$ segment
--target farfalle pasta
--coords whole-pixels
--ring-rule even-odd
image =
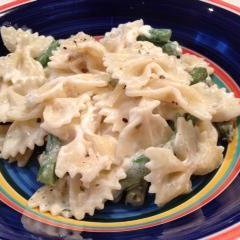
[[[203,176],[217,169],[224,160],[224,148],[221,144],[223,140],[231,143],[234,130],[234,121],[240,114],[240,100],[232,93],[220,88],[213,82],[211,77],[214,71],[204,59],[190,54],[183,53],[180,45],[171,39],[171,29],[156,29],[144,24],[141,19],[133,22],[122,24],[108,32],[98,41],[93,37],[82,32],[63,40],[56,40],[52,37],[41,36],[28,30],[16,29],[12,27],[1,27],[1,33],[4,44],[11,53],[0,58],[0,156],[11,163],[17,163],[19,167],[26,166],[35,148],[46,144],[38,159],[39,169],[37,180],[44,185],[29,198],[29,206],[52,214],[80,220],[87,215],[93,215],[96,210],[103,209],[106,201],[117,201],[125,199],[125,203],[138,207],[142,205],[148,192],[155,194],[155,204],[162,206],[177,197],[192,191],[191,176],[196,175]]]
[[[25,30],[20,28],[16,29],[13,27],[4,26],[2,27],[1,28],[1,34],[3,42],[7,49],[11,52],[15,52],[18,46],[28,46],[31,50],[31,56],[34,58],[39,57],[43,52],[47,50],[51,43],[54,39],[52,36],[44,36],[40,35],[37,33],[32,33],[32,31],[28,29],[29,30]]]

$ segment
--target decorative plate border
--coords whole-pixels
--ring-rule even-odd
[[[4,4],[0,4],[0,13],[7,11],[19,6],[29,3],[35,0],[12,0],[14,1],[9,1],[9,2]]]
[[[210,240],[223,240],[221,239],[227,240],[238,239],[236,238],[240,236],[240,222],[219,232],[208,236],[207,238]],[[232,12],[238,15],[240,15],[240,7],[237,6],[229,3],[222,0],[201,0],[201,1],[220,7]],[[16,7],[33,1],[34,0],[16,0],[15,1],[11,1],[11,2],[0,6],[0,13],[10,10]],[[0,192],[0,197],[4,198],[1,193]],[[4,202],[5,202],[9,201],[6,198]],[[18,211],[20,210],[15,208],[13,208]],[[236,94],[239,96],[240,94]]]
[[[238,15],[240,15],[240,6],[239,8],[240,4],[239,6],[235,5],[232,4],[222,0],[200,0],[200,1],[208,3],[219,7],[232,12]]]

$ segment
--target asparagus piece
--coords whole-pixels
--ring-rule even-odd
[[[223,141],[228,142],[228,143],[232,141],[233,137],[234,128],[233,127],[233,123],[231,122],[219,122],[214,124],[218,132],[218,136],[221,141]]]
[[[126,191],[125,204],[130,204],[133,206],[141,206],[144,202],[148,186],[148,183],[144,180],[144,176],[146,176],[149,172],[149,171],[145,166],[145,165],[149,160],[146,156],[142,155],[132,161],[134,162],[133,163],[131,167],[127,172],[127,177],[120,182],[122,186],[122,191]]]
[[[177,57],[180,57],[181,53],[181,49],[178,43],[175,40],[174,42],[170,41],[172,35],[172,31],[169,29],[153,29],[149,30],[149,36],[143,35],[138,36],[137,40],[140,41],[147,41],[151,42],[155,45],[161,47],[162,47],[163,52],[169,55],[173,55]]]
[[[181,50],[177,42],[167,42],[169,43],[165,43],[162,47],[163,52],[169,55],[174,55],[172,56],[180,57],[181,53]]]
[[[143,205],[145,200],[146,195],[148,187],[148,182],[147,182],[144,180],[142,180],[139,184],[132,188],[128,190],[125,198],[125,204],[127,205],[129,204],[134,207],[138,207]]]
[[[190,72],[190,76],[191,74],[193,81],[192,79],[191,85],[194,84],[201,82],[206,82],[207,76],[208,78],[208,73],[206,69],[207,68],[201,67],[196,67]]]
[[[149,30],[149,36],[142,35],[138,36],[137,40],[140,41],[148,41],[153,43],[154,44],[158,46],[162,46],[170,40],[172,33],[173,32],[169,29],[154,29],[154,28]]]
[[[113,88],[117,86],[116,85],[118,84],[118,79],[116,79],[112,78],[109,82],[109,85],[113,87]]]
[[[127,176],[125,179],[121,180],[122,189],[125,190],[132,188],[139,184],[142,180],[149,172],[149,171],[145,166],[145,162],[146,164],[149,160],[148,158],[143,155],[142,155],[137,158],[138,159],[133,160],[133,162],[132,166],[127,172]]]
[[[199,120],[198,118],[194,116],[189,113],[186,113],[183,115],[186,121],[187,121],[191,120],[194,127],[196,125]]]
[[[55,183],[57,179],[57,177],[55,174],[55,169],[57,157],[61,146],[61,143],[58,138],[57,138],[52,135],[48,135],[47,143],[46,147],[46,151],[42,153],[41,157],[42,159],[43,160],[39,171],[37,180],[42,183],[48,185],[53,186]]]
[[[50,45],[49,47],[41,56],[37,58],[37,62],[38,60],[42,65],[44,68],[47,67],[48,62],[50,61],[50,57],[52,56],[54,50],[56,50],[60,45],[58,41],[53,41]]]
[[[123,194],[123,190],[121,189],[122,190],[117,190],[113,192],[113,199],[114,197],[113,201],[114,203],[118,203],[121,199]]]

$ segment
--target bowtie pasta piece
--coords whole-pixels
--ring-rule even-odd
[[[55,76],[59,73],[65,73],[71,75],[71,74],[90,73],[95,73],[104,72],[105,68],[103,64],[103,57],[106,51],[104,47],[98,42],[93,38],[83,33],[80,33],[74,36],[69,39],[61,41],[60,48],[53,52],[53,56],[49,58],[51,60],[48,65],[51,71],[55,72]]]
[[[54,38],[50,36],[46,37],[38,34],[39,33],[34,33],[33,34],[31,30],[24,30],[20,28],[16,29],[13,27],[8,27],[4,26],[2,27],[1,28],[1,35],[3,42],[6,47],[10,52],[14,52],[17,48],[19,45],[24,46],[28,46],[31,50],[31,55],[34,59],[35,58],[39,56],[45,51],[46,51],[49,46],[54,39]]]
[[[206,106],[208,106],[213,116],[212,121],[215,122],[221,122],[228,121],[240,115],[240,99],[235,97],[233,92],[227,92],[226,89],[221,89],[216,86],[218,85],[214,85],[210,87],[203,83],[199,83],[192,86],[197,92],[201,94]]]
[[[151,172],[144,178],[152,184],[148,192],[156,194],[155,203],[159,205],[163,205],[178,196],[187,193],[191,191],[191,183],[190,179],[191,175],[204,175],[209,173],[218,168],[222,162],[223,158],[222,151],[223,153],[223,147],[217,145],[217,134],[216,130],[210,122],[205,121],[201,121],[198,125],[194,127],[191,121],[187,121],[180,116],[177,120],[177,132],[175,138],[171,140],[170,145],[168,144],[162,147],[151,147],[146,149],[144,153],[151,161],[145,165]]]
[[[74,216],[75,218],[80,220],[83,219],[86,214],[93,215],[96,209],[103,209],[106,200],[113,200],[113,192],[121,189],[120,180],[126,178],[126,173],[125,173],[129,166],[129,159],[125,159],[125,161],[119,166],[113,165],[110,170],[105,171],[101,172],[97,178],[92,182],[88,188],[83,188],[80,177],[78,175],[73,178],[66,176],[63,178],[58,180],[57,184],[54,187],[44,186],[37,191],[30,199],[28,203],[30,207],[39,207],[40,211],[46,212],[48,211],[54,215],[62,215],[66,217]]]
[[[150,162],[146,163],[146,167],[150,170],[150,175],[149,173],[144,179],[151,183],[149,190],[150,193],[156,193],[155,199],[155,203],[160,206],[162,206],[176,197],[180,195],[185,194],[190,192],[192,187],[190,179],[191,175],[191,167],[174,156],[173,152],[169,149],[157,147],[149,147],[144,153],[150,160]]]
[[[127,47],[129,47],[137,41],[137,37],[142,33],[147,34],[151,27],[147,25],[143,25],[143,20],[138,20],[124,24],[120,24],[117,28],[113,28],[110,32],[105,33],[105,34],[104,38],[99,41],[105,46],[108,51],[113,52],[117,52]]]
[[[57,98],[53,99],[50,103],[45,106],[43,113],[43,117],[44,121],[42,125],[43,126],[44,125],[46,129],[53,128],[59,128],[63,126],[64,125],[71,123],[72,119],[75,118],[80,117],[80,111],[82,111],[87,108],[86,103],[91,100],[89,94],[84,94],[77,98]]]
[[[124,129],[121,132],[119,136],[117,150],[117,157],[121,159],[125,157],[132,157],[135,153],[145,149],[151,146],[155,146],[166,143],[173,133],[165,120],[158,114],[153,113],[154,109],[159,105],[159,101],[153,100],[142,100],[139,106],[132,109],[129,114],[129,118],[128,123]]]
[[[204,175],[209,173],[213,171],[219,167],[223,160],[223,146],[217,146],[218,137],[217,132],[213,125],[208,121],[201,121],[194,127],[191,121],[187,121],[181,117],[177,119],[177,131],[175,139],[173,144],[173,148],[174,152],[179,159],[190,162],[194,169],[193,174],[200,175]]]
[[[125,127],[128,122],[129,116],[129,111],[133,108],[138,106],[140,99],[138,98],[131,98],[126,96],[123,88],[121,85],[117,85],[113,91],[109,93],[109,92],[105,93],[101,96],[97,95],[93,98],[96,102],[96,106],[100,108],[99,114],[103,117],[103,122],[111,125],[111,131],[114,132],[119,132],[119,134],[124,127]]]
[[[92,134],[88,134],[86,138],[84,132],[80,129],[78,129],[76,137],[69,144],[62,146],[59,152],[56,165],[56,175],[61,178],[67,173],[73,178],[78,174],[82,175],[81,176],[81,180],[84,186],[88,186],[99,174],[103,169],[109,169],[115,160],[116,139],[110,136],[101,136]]]
[[[10,157],[15,157],[18,153],[23,154],[24,154],[27,149],[28,148],[32,150],[34,149],[35,145],[40,146],[44,145],[44,138],[46,134],[44,130],[40,128],[40,123],[38,123],[35,119],[27,121],[19,122],[16,121],[12,123],[8,130],[5,138],[3,143],[1,155],[3,158],[7,159]]]
[[[16,51],[15,52],[8,55],[0,58],[0,75],[3,81],[12,83],[13,85],[20,84],[22,85],[29,84],[33,87],[38,87],[42,84],[43,84],[46,79],[45,78],[45,74],[42,65],[37,61],[33,59],[30,53],[30,50],[26,47],[17,47]]]
[[[138,89],[147,85],[152,79],[157,79],[159,82],[162,79],[166,79],[169,81],[175,81],[181,83],[185,85],[189,85],[191,78],[190,74],[182,67],[180,60],[172,56],[168,56],[168,55],[162,52],[161,48],[157,47],[152,44],[148,42],[137,42],[132,46],[116,53],[107,53],[104,59],[104,63],[107,68],[107,72],[109,72],[113,78],[118,79],[120,84],[125,84],[128,89]]]
[[[54,98],[71,97],[77,97],[85,92],[90,91],[94,91],[98,88],[102,88],[108,85],[109,78],[108,74],[102,73],[104,74],[79,74],[66,77],[60,77],[52,80],[46,83],[38,89],[32,91],[26,96],[28,105],[33,106],[37,104]]]
[[[38,118],[42,116],[43,105],[39,104],[33,107],[29,107],[26,102],[26,98],[23,96],[15,92],[13,89],[9,87],[0,93],[0,99],[2,104],[0,110],[0,122],[6,123],[4,122],[21,121],[30,120],[34,118]]]
[[[181,107],[185,112],[188,112],[194,116],[202,120],[211,120],[212,116],[211,112],[211,108],[207,105],[203,98],[202,94],[200,93],[191,86],[182,85],[168,82],[168,81],[163,80],[156,83],[155,82],[156,88],[152,86],[139,90],[126,90],[126,95],[133,97],[138,97],[142,96],[143,97],[155,99],[165,102],[171,103]]]

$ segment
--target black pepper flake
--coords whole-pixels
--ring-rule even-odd
[[[68,47],[63,47],[64,50],[68,49],[66,48]]]
[[[80,190],[84,192],[85,191],[84,187],[80,186]]]
[[[85,157],[89,157],[89,153],[86,153]]]
[[[83,73],[87,73],[88,71],[88,69],[84,68],[82,69],[81,69]]]
[[[136,125],[135,128],[135,129],[139,129],[140,128],[142,124],[140,123]]]
[[[77,42],[78,41],[74,40],[75,45],[78,47]]]
[[[165,79],[165,76],[164,75],[160,75],[159,78],[161,79]]]
[[[124,86],[121,88],[126,89],[126,85],[122,85]]]
[[[41,118],[38,118],[36,119],[37,123],[41,123]]]
[[[122,120],[124,123],[128,123],[128,119],[126,118],[122,118]]]

